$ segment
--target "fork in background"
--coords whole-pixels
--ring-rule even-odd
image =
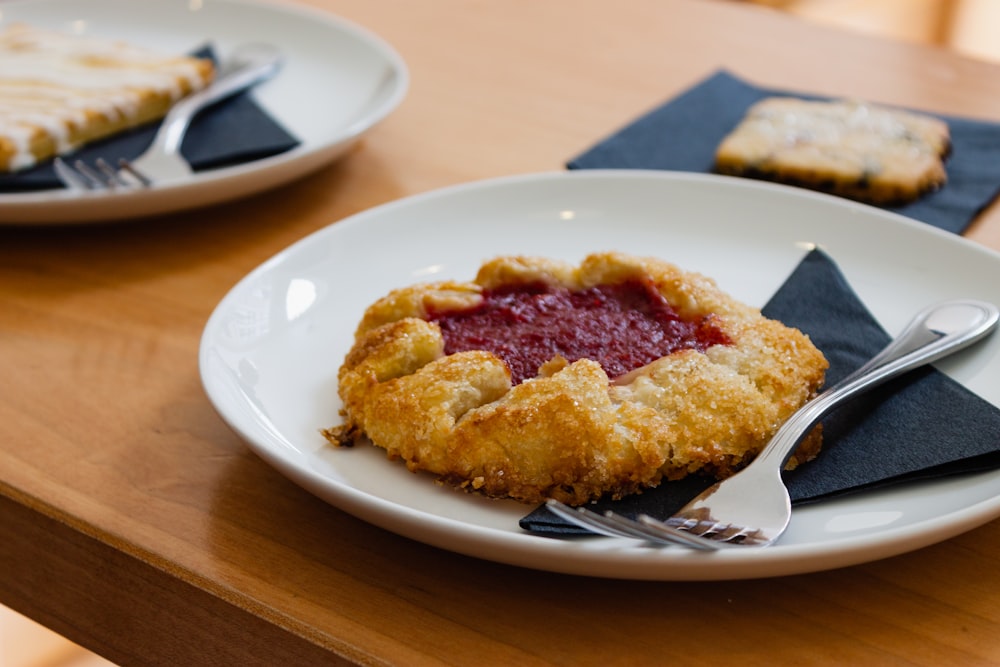
[[[54,160],[55,173],[67,188],[78,190],[104,190],[120,188],[148,187],[156,183],[180,179],[190,176],[194,172],[180,153],[181,144],[193,117],[202,110],[271,77],[280,69],[282,58],[276,49],[268,45],[254,44],[237,48],[229,62],[209,86],[185,98],[172,107],[165,117],[150,146],[144,153],[132,160],[120,159],[116,167],[99,157],[92,166],[79,159],[71,163],[58,157]]]
[[[752,463],[740,472],[712,486],[667,520],[660,520],[644,515],[634,520],[609,512],[602,515],[585,508],[571,508],[556,501],[548,501],[547,507],[560,517],[595,533],[644,539],[659,544],[675,544],[707,550],[735,547],[767,546],[777,540],[787,527],[791,516],[790,497],[780,475],[785,463],[800,441],[823,416],[846,401],[908,371],[940,359],[985,337],[996,327],[1000,313],[992,304],[970,300],[956,300],[931,306],[918,313],[899,336],[868,362],[802,407],[788,419]]]

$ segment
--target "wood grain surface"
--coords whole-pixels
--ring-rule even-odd
[[[765,664],[1000,664],[1000,521],[905,556],[829,572],[766,580],[710,583],[638,583],[548,574],[468,558],[417,543],[363,523],[309,495],[258,459],[215,413],[200,387],[196,353],[202,328],[219,299],[248,271],[302,236],[361,210],[411,194],[494,176],[563,169],[566,159],[722,66],[753,83],[848,96],[1000,121],[1000,66],[969,60],[942,50],[849,34],[755,7],[719,0],[503,0],[313,0],[308,4],[358,23],[392,43],[411,67],[412,87],[402,106],[344,159],[292,184],[234,203],[131,223],[60,228],[0,227],[0,601],[121,665],[278,664],[514,665]],[[967,237],[1000,251],[1000,208],[983,213]]]

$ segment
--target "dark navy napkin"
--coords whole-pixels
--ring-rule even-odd
[[[930,366],[892,381],[839,409],[823,420],[824,438],[822,451],[816,459],[784,475],[794,505],[904,482],[1000,467],[1000,410]],[[834,383],[872,357],[891,339],[861,302],[831,258],[818,249],[810,252],[767,304],[762,313],[807,333],[830,362],[826,384]],[[599,501],[594,507],[601,511],[608,509],[633,517],[641,513],[667,518],[715,481],[691,476],[617,501]],[[582,531],[560,519],[541,506],[521,520],[521,527],[534,532],[554,534],[578,534]]]
[[[740,121],[748,107],[759,100],[772,95],[790,95],[812,99],[823,99],[817,96],[797,92],[756,87],[722,70],[680,95],[647,113],[569,162],[569,169],[606,168],[674,170],[680,171],[712,172],[716,146]],[[949,116],[939,116],[950,125],[953,149],[946,163],[948,183],[942,188],[908,205],[887,209],[955,233],[963,232],[979,212],[992,202],[1000,192],[1000,124]]]
[[[248,93],[242,93],[204,110],[194,118],[180,150],[196,172],[209,169],[238,164],[282,153],[297,146],[299,141],[259,107]],[[153,123],[83,147],[72,154],[72,159],[81,159],[91,164],[101,156],[113,164],[120,158],[136,158],[151,144],[160,123]],[[64,187],[55,174],[50,161],[37,167],[13,174],[0,175],[0,193],[23,192]],[[192,55],[217,60],[211,48],[205,47]]]

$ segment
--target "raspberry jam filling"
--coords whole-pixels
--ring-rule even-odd
[[[472,350],[486,350],[500,357],[509,367],[514,385],[536,376],[541,365],[559,354],[570,362],[585,358],[597,361],[612,379],[676,351],[690,349],[702,351],[712,346],[731,342],[724,332],[712,323],[710,317],[682,318],[649,282],[631,281],[620,284],[597,286],[579,291],[539,284],[508,286],[484,291],[481,304],[466,310],[430,313],[428,319],[438,323],[443,334],[446,354]]]

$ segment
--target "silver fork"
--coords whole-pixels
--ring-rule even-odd
[[[58,157],[53,161],[56,174],[66,187],[77,190],[103,190],[119,188],[148,187],[155,183],[185,178],[193,173],[190,166],[180,153],[181,144],[193,117],[202,110],[271,77],[280,69],[282,59],[276,48],[263,44],[252,44],[236,49],[225,68],[209,86],[185,98],[172,107],[165,117],[150,146],[144,153],[132,160],[120,159],[116,167],[100,157],[91,165],[76,159],[72,164]]]
[[[668,519],[662,521],[644,514],[633,520],[608,511],[603,515],[583,507],[573,508],[553,500],[547,502],[550,511],[571,522],[598,534],[643,539],[660,544],[678,544],[703,550],[770,545],[786,531],[791,515],[790,497],[781,477],[782,469],[797,445],[822,417],[846,401],[908,371],[940,359],[985,337],[997,326],[1000,312],[993,304],[971,300],[956,300],[931,306],[919,312],[898,337],[864,365],[816,397],[791,416],[749,466],[705,491]]]

